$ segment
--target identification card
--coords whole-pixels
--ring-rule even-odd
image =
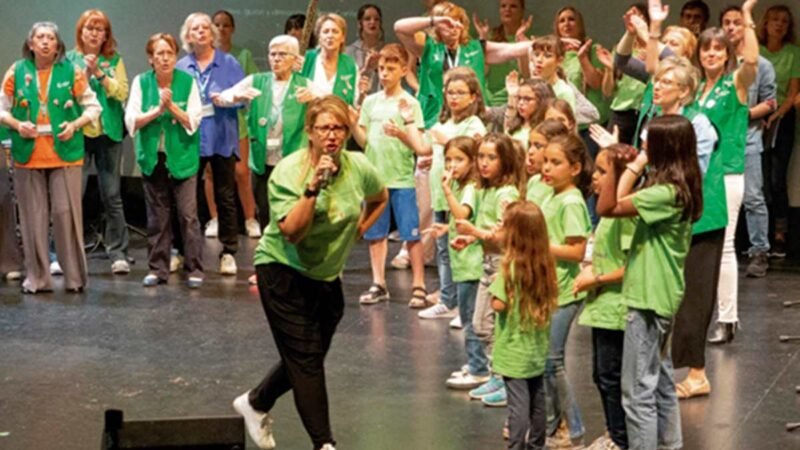
[[[52,135],[52,128],[51,124],[38,124],[36,128],[37,128],[37,133],[40,135]]]
[[[214,115],[214,105],[210,103],[208,104],[204,104],[202,107],[202,118],[213,117]]]

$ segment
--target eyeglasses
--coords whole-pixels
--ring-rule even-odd
[[[335,134],[340,136],[345,134],[348,129],[348,127],[344,125],[327,125],[325,126],[313,126],[314,131],[318,133],[319,135],[323,136],[327,136],[331,133]]]
[[[655,80],[654,85],[658,85],[665,88],[671,88],[679,86],[681,84],[673,80],[665,78],[658,78],[660,79]]]
[[[279,59],[285,59],[290,56],[294,56],[294,53],[274,51],[276,52],[270,52],[269,55],[270,58]]]

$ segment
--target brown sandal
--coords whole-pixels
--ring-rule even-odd
[[[425,308],[432,305],[427,299],[427,290],[423,287],[417,286],[412,288],[412,296],[408,304],[409,308],[416,309],[420,309]]]
[[[711,390],[710,384],[707,378],[703,379],[700,383],[689,378],[685,378],[681,383],[676,384],[676,392],[678,399],[687,399],[695,397],[710,395]]]

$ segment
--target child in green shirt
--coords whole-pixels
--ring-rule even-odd
[[[534,203],[522,200],[511,203],[506,209],[503,220],[504,234],[504,254],[499,272],[489,289],[493,309],[496,313],[493,365],[495,373],[503,376],[508,398],[509,449],[544,448],[546,431],[546,419],[543,376],[548,353],[551,315],[557,308],[558,289],[553,258],[550,253],[545,222],[542,212]]]
[[[529,177],[527,185],[527,190],[526,199],[532,201],[538,205],[542,205],[544,201],[552,195],[552,188],[542,181],[541,172],[544,155],[544,149],[550,141],[557,136],[569,134],[569,132],[565,125],[559,121],[551,119],[543,121],[539,124],[530,132],[529,139],[530,145],[528,149],[526,164],[526,171]]]
[[[699,219],[703,209],[702,180],[696,152],[696,139],[692,124],[685,116],[666,115],[652,119],[648,126],[646,152],[625,154],[624,160],[631,161],[620,175],[612,166],[599,195],[597,210],[602,217],[639,217],[633,236],[623,279],[622,298],[629,311],[627,315],[622,358],[621,386],[627,426],[629,448],[681,448],[680,414],[673,376],[669,338],[673,320],[684,293],[684,263],[690,246],[692,223]],[[648,172],[644,187],[631,195],[632,188],[647,166]]]

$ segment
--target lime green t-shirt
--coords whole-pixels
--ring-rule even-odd
[[[605,123],[608,117],[610,100],[604,97],[600,88],[594,89],[584,85],[584,80],[583,71],[576,51],[571,50],[566,52],[561,66],[569,82],[581,90],[589,101],[597,108],[600,117],[598,123]],[[591,48],[590,59],[592,66],[601,70],[606,68],[600,61],[597,55],[598,44],[593,44]]]
[[[543,374],[549,350],[550,330],[550,323],[543,327],[536,327],[535,323],[528,325],[529,329],[522,329],[518,302],[510,301],[505,290],[505,281],[506,275],[501,267],[489,289],[491,295],[506,304],[506,309],[502,312],[496,313],[496,319],[494,329],[495,342],[492,354],[492,367],[494,372],[510,378],[532,378]],[[520,297],[515,293],[515,298]]]
[[[251,52],[249,49],[233,46],[230,48],[230,54],[235,57],[241,66],[246,76],[254,74],[258,72],[258,68],[255,63]],[[238,109],[239,139],[249,139],[249,132],[247,124],[247,116],[249,107],[245,108]]]
[[[268,184],[268,190],[271,221],[265,230],[255,251],[254,264],[280,263],[286,265],[315,280],[331,281],[337,278],[343,269],[351,248],[357,237],[357,224],[362,211],[362,203],[365,198],[379,194],[384,188],[378,173],[364,155],[358,152],[341,151],[339,172],[316,199],[313,222],[304,238],[295,245],[287,241],[278,227],[278,222],[284,219],[302,196],[313,174],[308,149],[301,149],[283,158],[272,171]]]
[[[505,209],[510,203],[519,199],[520,195],[518,189],[512,185],[499,186],[499,187],[487,188],[481,189],[481,194],[478,200],[478,208],[475,225],[478,229],[488,230],[501,222]]]
[[[764,46],[760,46],[760,55],[770,61],[773,65],[775,72],[776,80],[776,95],[778,105],[781,105],[785,100],[788,92],[790,80],[794,78],[800,78],[800,47],[794,44],[787,43],[777,52],[771,52]]]
[[[486,79],[487,91],[487,106],[502,106],[506,104],[508,100],[508,94],[505,87],[506,76],[511,72],[515,70],[519,71],[517,60],[513,59],[503,63],[489,65]],[[513,34],[506,37],[506,41],[512,43],[517,40]]]
[[[528,180],[527,187],[526,199],[537,204],[541,209],[541,205],[547,201],[553,194],[553,188],[541,180],[541,174],[535,174]]]
[[[444,146],[434,143],[432,146],[432,161],[429,175],[431,195],[431,203],[434,211],[447,211],[448,207],[441,186],[441,180],[444,170]],[[450,119],[444,123],[436,123],[431,130],[437,130],[442,134],[449,139],[456,137],[463,136],[473,137],[478,134],[482,136],[486,134],[486,128],[482,121],[476,116],[471,116],[457,123]]]
[[[483,249],[481,243],[476,241],[460,251],[448,246],[453,281],[457,282],[474,281],[479,280],[483,273]],[[471,210],[470,222],[475,223],[478,203],[477,199],[479,190],[476,187],[474,183],[469,183],[462,188],[459,187],[457,182],[453,181],[451,187],[453,194],[460,204],[469,206]],[[456,220],[453,214],[449,214],[449,237],[452,238],[458,235],[455,225]]]
[[[585,200],[578,188],[571,188],[552,196],[540,206],[547,224],[548,236],[551,244],[560,245],[565,244],[568,237],[588,237],[591,232],[591,222]],[[564,261],[556,259],[556,272],[559,288],[559,307],[581,300],[586,296],[585,292],[579,293],[577,297],[572,294],[574,280],[580,272],[580,263]]]
[[[400,112],[399,103],[402,98],[413,108],[414,114],[413,124],[409,125],[420,129],[424,128],[422,112],[418,101],[403,89],[399,94],[388,97],[382,90],[368,96],[362,105],[358,125],[366,128],[366,146],[365,153],[367,157],[381,175],[388,188],[415,188],[414,174],[415,166],[415,158],[414,151],[397,138],[388,136],[384,132],[384,125],[389,122],[393,122],[399,127],[405,127],[403,118]]]
[[[626,265],[627,258],[636,224],[636,218],[602,218],[599,222],[594,235],[594,244],[592,258],[593,273],[597,276],[613,272]],[[588,296],[578,323],[581,325],[612,330],[625,330],[627,308],[622,300],[622,282],[614,284],[607,284],[600,287],[594,296]]]
[[[623,74],[616,84],[616,89],[610,107],[611,110],[620,112],[630,110],[637,110],[641,107],[645,90],[647,85],[632,77]]]
[[[568,102],[573,112],[575,111],[576,105],[577,100],[574,92],[567,82],[559,78],[556,83],[551,86],[554,92],[556,98],[564,100]]]
[[[634,194],[632,200],[639,216],[631,243],[623,284],[622,294],[625,305],[631,308],[653,311],[660,316],[671,319],[677,312],[684,295],[685,284],[684,275],[684,265],[691,243],[691,221],[681,219],[682,210],[676,203],[675,186],[668,184],[659,184],[640,190]]]
[[[516,131],[510,135],[510,137],[520,143],[525,152],[527,152],[529,145],[530,126],[526,124]]]

